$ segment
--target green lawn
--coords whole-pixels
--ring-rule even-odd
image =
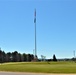
[[[76,63],[74,62],[49,62],[51,63],[45,62],[18,62],[14,63],[5,63],[0,65],[0,71],[7,71],[20,72],[30,72],[43,73],[76,73]]]

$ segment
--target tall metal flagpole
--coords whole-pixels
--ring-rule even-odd
[[[35,16],[34,20],[35,26],[35,59],[37,59],[37,49],[36,38],[36,10],[35,8],[34,18]]]

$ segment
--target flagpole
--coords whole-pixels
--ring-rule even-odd
[[[35,59],[37,59],[37,47],[36,36],[36,8],[35,10],[35,14],[34,12],[35,19],[34,17],[35,29]]]
[[[35,23],[35,59],[36,57],[37,52],[36,54],[37,51],[36,50],[37,50],[36,43],[36,21]]]

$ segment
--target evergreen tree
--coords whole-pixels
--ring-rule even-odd
[[[53,56],[53,61],[57,61],[55,54]]]

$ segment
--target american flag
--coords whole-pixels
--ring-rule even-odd
[[[35,8],[34,17],[34,23],[36,23],[36,10]]]

